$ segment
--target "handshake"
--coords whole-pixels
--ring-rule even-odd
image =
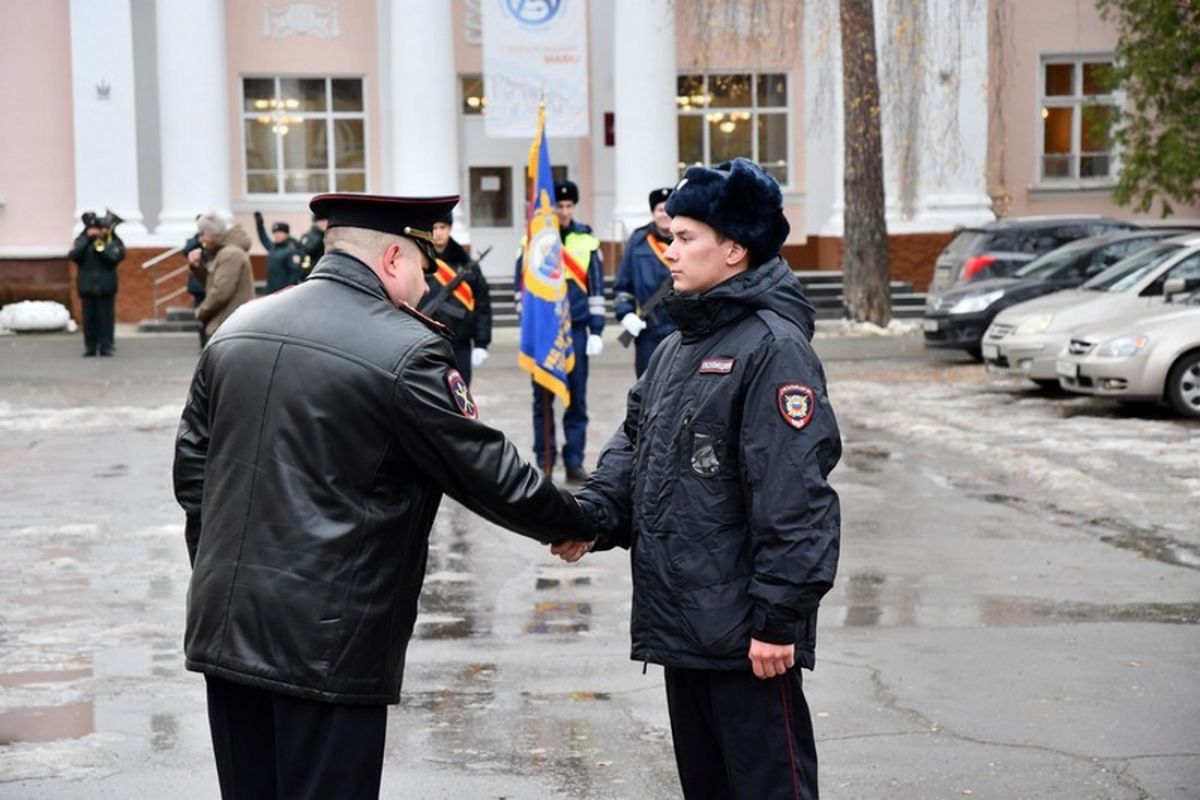
[[[584,541],[576,540],[569,540],[550,545],[550,552],[568,563],[574,563],[578,561],[585,555],[592,550],[595,545],[595,540]]]

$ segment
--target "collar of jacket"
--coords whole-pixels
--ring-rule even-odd
[[[307,280],[322,279],[335,281],[363,291],[391,304],[382,282],[371,268],[364,262],[347,252],[334,250],[326,253],[321,259]]]
[[[752,313],[762,304],[756,300],[779,283],[785,274],[790,274],[790,269],[779,256],[767,262],[747,270],[701,293],[678,293],[669,290],[664,300],[669,313],[679,328],[684,342],[692,342],[703,338],[715,331]]]

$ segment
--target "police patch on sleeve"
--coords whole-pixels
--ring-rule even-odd
[[[811,420],[815,411],[815,396],[813,390],[804,384],[786,384],[780,386],[777,391],[777,407],[785,422],[798,430],[803,429]]]
[[[467,383],[456,369],[450,369],[446,374],[445,378],[453,400],[462,414],[469,419],[478,419],[478,408],[469,391]]]

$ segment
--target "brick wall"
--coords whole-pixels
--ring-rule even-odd
[[[41,259],[0,259],[0,304],[24,300],[53,300],[67,305],[76,321],[81,322],[80,307],[75,289],[77,266],[64,257]],[[142,270],[142,264],[162,252],[163,248],[127,248],[127,255],[118,267],[118,290],[116,298],[116,318],[118,322],[134,323],[153,316],[153,272],[165,274],[186,263],[182,255],[176,255],[163,262],[154,270]],[[251,254],[251,260],[256,279],[265,279],[266,255]],[[186,273],[159,287],[160,296],[186,284]],[[171,301],[172,305],[191,306],[191,296],[186,293]]]
[[[911,282],[917,292],[926,291],[933,276],[934,264],[938,255],[953,238],[954,232],[941,233],[901,234],[889,236],[890,276],[892,280]],[[799,270],[841,270],[842,243],[839,237],[811,237],[804,245],[784,247],[784,256],[792,267]]]

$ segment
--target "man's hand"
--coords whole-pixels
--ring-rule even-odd
[[[752,664],[754,675],[760,679],[767,679],[782,675],[795,665],[795,644],[782,645],[767,643],[751,638],[750,647],[748,656]]]
[[[558,543],[551,545],[550,550],[553,555],[557,555],[563,560],[569,563],[577,562],[593,548],[595,541],[567,541]]]
[[[187,252],[186,257],[190,266],[197,266],[201,263],[202,247],[197,247]]]
[[[597,357],[601,355],[603,348],[603,340],[598,334],[589,334],[586,344],[586,354],[590,357]]]
[[[647,327],[647,323],[634,313],[631,312],[624,315],[620,321],[621,326],[629,333],[629,335],[635,338]]]

